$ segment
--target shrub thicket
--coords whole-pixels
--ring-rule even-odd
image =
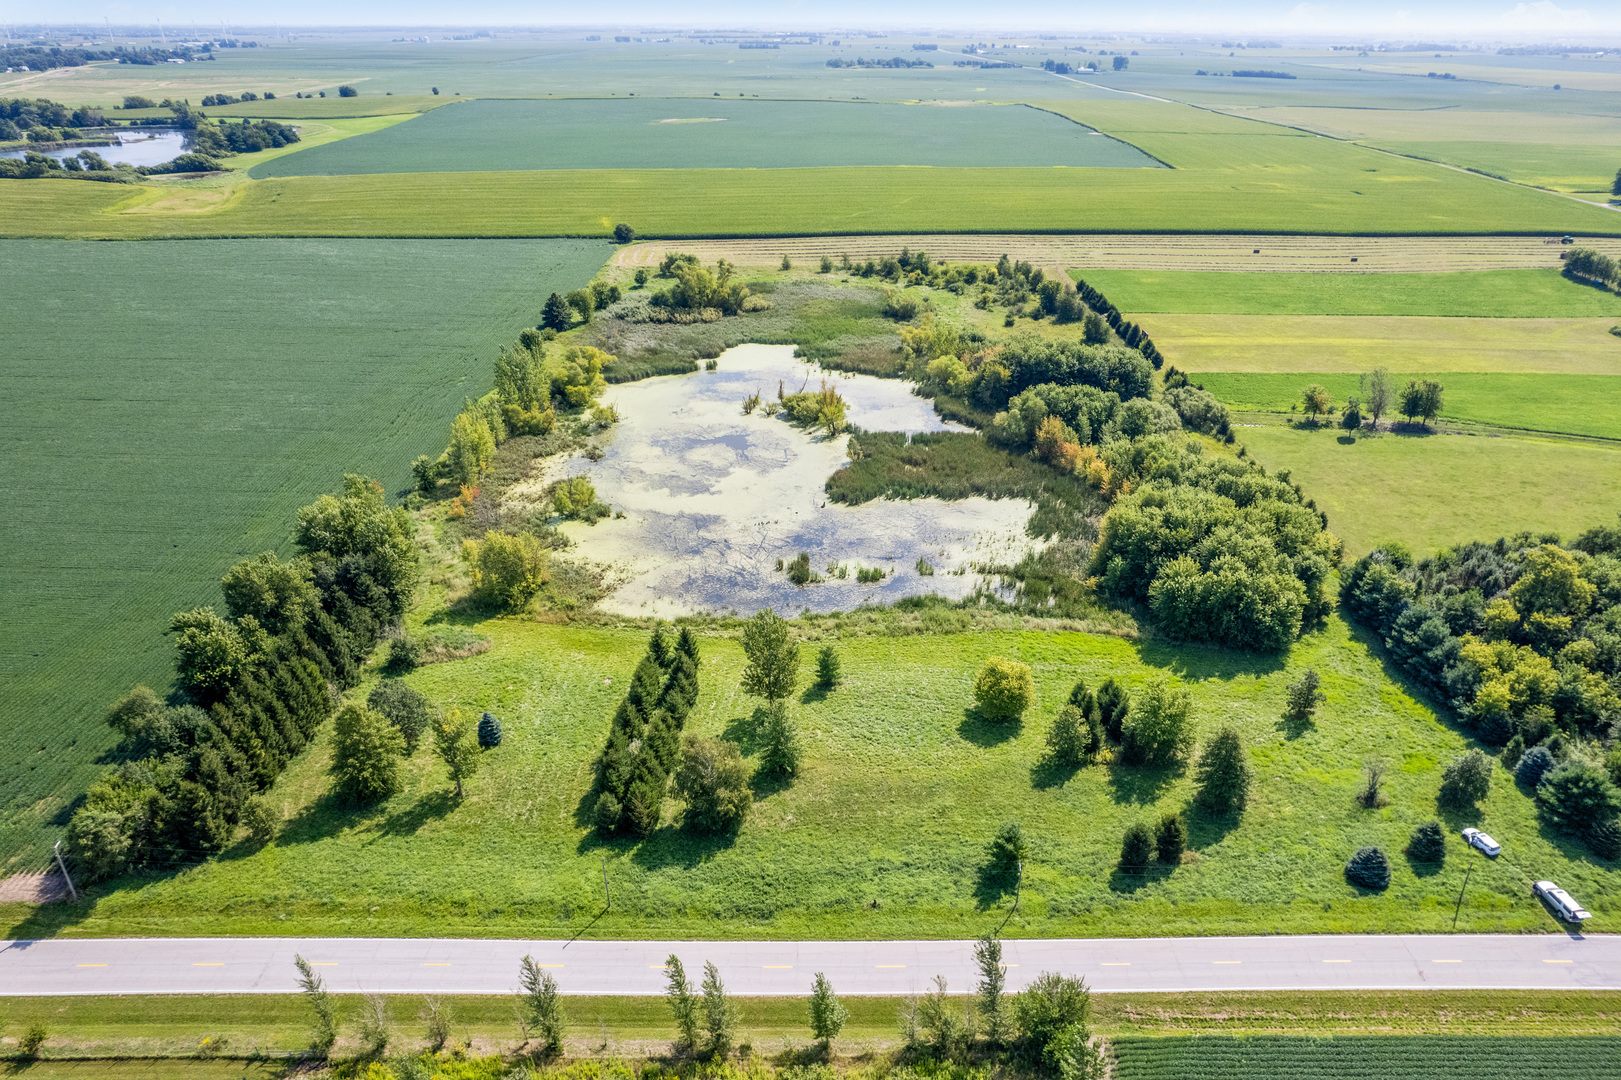
[[[1135,706],[1128,714],[1122,724],[1123,757],[1130,763],[1144,765],[1168,765],[1182,760],[1192,747],[1194,735],[1191,723],[1192,697],[1186,689],[1172,686],[1163,678],[1150,683],[1139,695]]]
[[[752,804],[751,775],[736,745],[725,740],[690,736],[683,740],[680,765],[675,775],[675,791],[686,803],[686,819],[689,826],[703,832],[716,833],[731,832],[740,826]]]
[[[1163,815],[1155,831],[1155,849],[1159,861],[1173,865],[1178,864],[1188,844],[1188,828],[1184,817],[1179,811]]]
[[[1035,691],[1033,676],[1029,665],[999,657],[990,657],[984,662],[976,679],[973,693],[977,709],[986,718],[996,721],[1006,722],[1018,720],[1033,702]]]
[[[1140,822],[1129,825],[1123,835],[1121,853],[1119,864],[1124,870],[1140,870],[1148,866],[1154,857],[1155,851],[1154,836],[1148,825]]]

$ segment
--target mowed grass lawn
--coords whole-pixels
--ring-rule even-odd
[[[647,636],[642,630],[560,627],[519,620],[485,621],[490,652],[408,676],[437,706],[499,715],[506,735],[458,802],[437,762],[425,751],[409,762],[404,790],[385,805],[361,812],[329,796],[325,735],[269,793],[283,820],[278,839],[260,851],[241,849],[179,874],[99,886],[88,905],[12,910],[7,933],[198,934],[501,936],[836,938],[974,937],[1007,921],[1014,883],[986,876],[986,846],[1001,822],[1019,821],[1031,843],[1021,910],[1005,927],[1008,935],[1136,935],[1448,930],[1468,853],[1455,833],[1465,823],[1485,824],[1506,846],[1499,861],[1478,861],[1457,925],[1461,931],[1558,931],[1529,893],[1531,877],[1554,877],[1595,913],[1592,931],[1608,927],[1621,893],[1615,870],[1538,824],[1531,800],[1499,771],[1479,813],[1448,817],[1449,861],[1443,870],[1411,867],[1400,853],[1413,827],[1433,817],[1442,766],[1467,743],[1394,680],[1370,646],[1337,619],[1302,641],[1286,660],[1045,630],[854,638],[841,642],[846,682],[826,697],[807,692],[792,707],[804,741],[803,772],[788,786],[765,785],[737,837],[698,837],[677,826],[668,803],[665,822],[647,841],[599,841],[587,827],[595,756]],[[1135,690],[1165,674],[1191,687],[1201,737],[1230,722],[1248,743],[1257,779],[1251,807],[1239,822],[1190,815],[1196,863],[1135,875],[1115,868],[1124,826],[1188,806],[1194,781],[1185,771],[1098,766],[1070,775],[1042,764],[1044,734],[1075,679],[1119,678]],[[754,759],[753,702],[737,690],[743,654],[732,639],[704,635],[700,699],[687,730],[736,739]],[[1040,702],[1020,725],[992,726],[967,711],[975,671],[989,655],[1016,657],[1034,666]],[[1344,860],[1366,843],[1388,851],[1395,875],[1388,893],[1365,895],[1343,881]],[[1281,718],[1286,685],[1309,666],[1321,672],[1328,699],[1314,724],[1291,725]],[[1389,766],[1388,807],[1364,811],[1352,801],[1367,760]],[[604,856],[615,899],[606,914],[601,903]],[[804,650],[807,683],[815,650]]]
[[[1191,314],[1444,316],[1484,318],[1534,318],[1621,317],[1621,296],[1568,280],[1557,269],[1515,269],[1437,273],[1341,273],[1089,270],[1071,271],[1104,293],[1121,310],[1130,314],[1164,312]]]
[[[1172,363],[1189,372],[1363,372],[1379,366],[1407,372],[1538,372],[1584,374],[1621,374],[1621,338],[1608,332],[1618,321],[1612,318],[1457,318],[1414,316],[1312,316],[1192,314],[1151,314],[1138,319]]]
[[[68,807],[93,778],[113,735],[100,721],[107,705],[137,681],[167,687],[172,643],[163,635],[171,612],[218,600],[218,577],[236,559],[286,543],[296,508],[338,485],[346,471],[368,472],[398,491],[408,480],[411,457],[443,448],[447,424],[464,399],[487,390],[496,348],[536,321],[546,294],[588,281],[609,250],[593,241],[266,241],[105,244],[16,241],[0,243],[0,378],[8,407],[0,485],[7,511],[0,523],[0,825],[0,873],[42,867]]]
[[[1614,525],[1621,508],[1621,447],[1600,442],[1549,437],[1467,434],[1349,436],[1330,423],[1316,430],[1289,426],[1274,417],[1249,416],[1235,424],[1238,439],[1255,459],[1271,470],[1286,469],[1328,515],[1330,528],[1346,542],[1348,559],[1357,557],[1386,540],[1400,540],[1422,555],[1469,540],[1491,540],[1522,531],[1557,532],[1568,538],[1598,525]]]
[[[535,169],[764,168],[823,166],[1067,166],[1161,168],[1162,164],[1134,147],[1055,114],[1023,105],[924,106],[886,103],[741,99],[737,98],[506,100],[470,101],[435,110],[384,134],[254,167],[253,177]]]
[[[1621,440],[1621,375],[1528,374],[1524,373],[1395,372],[1391,377],[1398,389],[1415,377],[1439,381],[1445,390],[1442,420]],[[1225,402],[1238,409],[1285,412],[1300,405],[1304,388],[1315,383],[1329,390],[1336,410],[1359,392],[1359,375],[1345,373],[1199,373],[1194,380]],[[1394,407],[1390,419],[1400,419]]]

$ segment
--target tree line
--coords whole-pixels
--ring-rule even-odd
[[[1621,751],[1605,751],[1621,730],[1621,527],[1592,529],[1565,545],[1554,535],[1521,534],[1491,543],[1470,542],[1417,561],[1401,544],[1387,543],[1356,562],[1344,575],[1340,593],[1352,617],[1380,634],[1394,662],[1437,699],[1446,703],[1481,742],[1503,748],[1499,760],[1537,799],[1546,821],[1579,837],[1605,858],[1621,858],[1621,791]]]
[[[1615,291],[1621,291],[1621,271],[1616,260],[1591,249],[1574,248],[1565,254],[1563,272],[1566,276],[1586,283],[1593,284]],[[1617,172],[1617,186],[1621,188],[1621,171]]]
[[[118,763],[95,782],[68,825],[67,848],[81,877],[92,882],[137,869],[168,867],[201,859],[228,847],[239,824],[257,833],[267,829],[268,808],[254,800],[302,750],[344,691],[358,683],[360,666],[386,627],[395,624],[410,603],[419,571],[409,514],[388,506],[377,482],[351,474],[341,489],[300,510],[292,539],[299,555],[285,563],[270,551],[235,564],[221,579],[225,615],[208,606],[175,614],[168,628],[175,641],[176,679],[167,696],[139,686],[110,709],[107,722],[119,736]]]

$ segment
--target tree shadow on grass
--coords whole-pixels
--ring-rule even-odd
[[[1306,734],[1316,732],[1316,726],[1314,721],[1311,717],[1297,718],[1284,714],[1275,725],[1275,729],[1283,732],[1286,739],[1291,740],[1297,739]]]
[[[1196,852],[1203,852],[1217,845],[1241,824],[1241,813],[1215,814],[1205,809],[1196,803],[1188,805],[1183,815],[1188,827],[1188,848]]]
[[[1484,817],[1483,813],[1478,806],[1472,804],[1462,807],[1437,805],[1437,818],[1452,834],[1457,835],[1463,828],[1471,826],[1479,827]]]
[[[816,682],[806,689],[800,696],[800,704],[805,705],[815,704],[826,700],[830,695],[830,688]]]
[[[978,870],[973,892],[977,909],[982,912],[988,910],[1016,892],[1018,881],[1018,869],[1001,865],[994,859],[988,859]]]
[[[327,791],[311,803],[302,808],[281,827],[274,841],[275,846],[284,847],[327,839],[364,820],[367,812],[336,791]]]
[[[630,859],[643,869],[654,871],[670,868],[689,870],[696,868],[723,851],[734,846],[737,840],[737,830],[721,834],[704,833],[670,824],[656,830],[631,851]]]
[[[1618,862],[1605,859],[1593,852],[1581,838],[1551,825],[1538,817],[1538,833],[1541,838],[1559,851],[1562,856],[1573,863],[1583,863],[1602,869],[1616,869]]]
[[[751,780],[751,789],[756,800],[764,799],[789,789],[793,784],[795,779],[793,775],[776,772],[768,772],[757,768]]]
[[[1031,767],[1031,783],[1036,790],[1045,790],[1064,787],[1083,767],[1059,762],[1050,756],[1044,756]]]
[[[1144,665],[1162,670],[1187,681],[1214,679],[1227,680],[1242,676],[1262,677],[1283,671],[1286,665],[1284,657],[1278,654],[1257,653],[1196,643],[1171,643],[1149,639],[1134,642],[1138,661]]]
[[[963,718],[958,727],[958,733],[963,739],[983,748],[994,747],[1015,738],[1021,733],[1023,725],[1022,719],[1007,721],[998,721],[985,716],[976,708],[964,709]]]
[[[441,789],[422,796],[406,809],[391,813],[381,821],[378,831],[380,836],[397,837],[414,835],[427,822],[444,818],[454,810],[458,802],[452,789]]]
[[[1137,892],[1150,885],[1166,879],[1173,873],[1175,868],[1154,862],[1146,867],[1129,869],[1117,865],[1111,872],[1109,879],[1109,887],[1112,892],[1129,894]]]
[[[1182,765],[1158,766],[1127,765],[1117,762],[1109,766],[1108,783],[1113,801],[1119,804],[1150,804],[1156,802],[1163,791],[1183,770]]]
[[[721,733],[722,738],[737,745],[743,756],[752,756],[761,749],[760,736],[765,712],[764,707],[754,709],[752,715],[735,717],[727,721]]]
[[[1445,862],[1428,862],[1415,860],[1411,855],[1404,851],[1403,855],[1406,860],[1411,871],[1417,878],[1422,879],[1433,877],[1441,873],[1445,868]]]

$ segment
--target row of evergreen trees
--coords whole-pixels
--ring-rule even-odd
[[[689,629],[683,627],[673,647],[661,627],[653,633],[646,653],[632,676],[631,685],[614,716],[600,763],[599,792],[594,815],[595,826],[604,836],[623,831],[646,837],[657,827],[668,782],[679,760],[681,731],[698,698],[698,642]]]
[[[1163,363],[1163,357],[1147,333],[1140,326],[1125,319],[1100,291],[1083,280],[1077,280],[1076,290],[1087,306],[1102,316],[1126,345],[1141,352],[1152,364],[1155,370],[1159,370]]]
[[[418,568],[409,515],[387,504],[380,484],[350,475],[342,490],[300,510],[294,539],[300,555],[286,563],[269,551],[237,564],[221,579],[226,616],[207,606],[174,615],[169,628],[176,645],[176,680],[167,700],[141,685],[111,708],[107,721],[121,738],[114,755],[120,761],[95,783],[68,826],[67,845],[80,877],[90,883],[141,868],[164,868],[205,858],[227,848],[240,824],[257,834],[268,831],[254,819],[269,812],[251,797],[271,784],[331,714],[342,691],[357,684],[361,666],[384,628],[399,619],[414,592]]]

